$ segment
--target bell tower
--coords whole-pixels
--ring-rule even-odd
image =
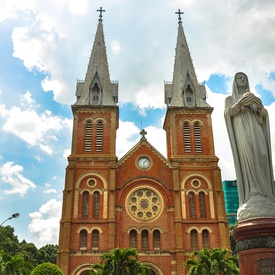
[[[114,215],[115,208],[114,201],[114,189],[115,173],[114,166],[117,161],[116,152],[116,131],[118,127],[118,83],[110,80],[106,49],[104,38],[102,19],[102,7],[100,13],[95,37],[85,79],[77,81],[76,90],[76,102],[72,105],[73,119],[73,128],[71,154],[68,158],[69,163],[66,170],[65,188],[63,194],[63,201],[57,262],[64,274],[71,274],[72,266],[76,266],[86,261],[99,262],[98,253],[93,257],[87,255],[88,250],[98,251],[99,236],[104,230],[104,239],[102,249],[106,250],[114,247],[115,220]]]
[[[167,105],[167,110],[163,128],[166,132],[167,150],[167,157],[173,168],[173,180],[175,215],[175,225],[176,257],[181,260],[176,262],[185,262],[188,258],[188,251],[197,250],[203,248],[212,248],[221,247],[230,249],[228,231],[221,177],[221,173],[218,163],[218,159],[215,155],[211,116],[213,109],[206,101],[206,90],[204,85],[199,84],[196,75],[183,28],[181,17],[182,12],[178,9],[178,30],[173,77],[173,82],[165,82],[165,102]],[[180,265],[178,265],[177,274],[183,274]]]

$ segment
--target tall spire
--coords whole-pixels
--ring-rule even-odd
[[[87,70],[86,76],[84,81],[78,81],[77,85],[76,94],[77,100],[75,104],[78,105],[116,105],[118,98],[118,83],[111,82],[109,72],[107,57],[107,53],[105,43],[102,20],[102,12],[106,12],[101,7],[97,11],[100,13],[99,16],[97,29],[92,50]]]
[[[174,12],[178,15],[178,28],[177,43],[175,53],[175,57],[173,79],[173,83],[165,83],[165,101],[167,105],[172,106],[197,107],[204,107],[209,106],[205,101],[206,95],[206,91],[204,85],[200,85],[198,82],[193,64],[184,32],[181,19],[181,15],[182,13],[179,8],[178,12]]]

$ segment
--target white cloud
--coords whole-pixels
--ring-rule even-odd
[[[140,131],[133,122],[125,121],[127,122],[119,120],[119,128],[117,132],[116,147],[117,145],[116,152],[116,153],[119,158],[121,157],[136,144],[140,137],[139,133]]]
[[[62,202],[52,199],[46,203],[41,206],[37,212],[30,213],[29,215],[32,219],[32,220],[28,227],[29,231],[38,239],[38,243],[42,246],[50,243],[55,244],[57,243],[59,231],[59,223],[61,216],[61,210]]]
[[[121,50],[119,41],[115,40],[114,39],[111,43],[111,47],[112,51],[115,55],[119,54]]]
[[[4,193],[8,195],[13,194],[18,194],[22,196],[22,197],[26,194],[29,189],[35,189],[36,185],[31,181],[23,176],[23,167],[19,165],[17,165],[12,162],[8,162],[6,163],[0,167],[1,181],[10,185],[11,189],[4,190]]]
[[[54,116],[50,111],[46,110],[42,114],[38,114],[35,105],[35,101],[31,97],[30,93],[28,91],[21,99],[22,107],[12,107],[10,110],[6,109],[4,105],[2,105],[0,113],[5,121],[2,129],[15,135],[26,142],[30,146],[37,146],[43,151],[49,154],[52,154],[53,150],[52,142],[57,140],[56,136],[60,131],[65,130],[71,130],[71,122],[69,119],[58,116]]]

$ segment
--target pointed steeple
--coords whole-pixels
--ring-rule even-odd
[[[175,13],[179,15],[178,20],[178,30],[177,43],[175,53],[175,57],[173,79],[173,83],[165,83],[165,103],[170,106],[197,107],[203,107],[210,106],[205,102],[206,94],[205,86],[199,84],[196,75],[184,32],[180,15],[184,13],[179,10]]]
[[[100,12],[97,29],[93,46],[87,70],[86,76],[84,81],[78,81],[77,85],[76,94],[77,100],[75,104],[78,105],[105,105],[116,105],[118,98],[118,82],[111,82],[109,72],[107,57],[107,53],[105,43],[102,20],[102,14],[105,10],[100,7],[99,13]]]

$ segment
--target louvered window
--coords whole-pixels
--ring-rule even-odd
[[[91,121],[87,121],[85,127],[85,149],[84,147],[85,152],[90,152],[92,148],[92,123]]]
[[[137,234],[136,230],[131,230],[130,233],[130,244],[129,244],[131,248],[137,248]]]
[[[199,194],[199,198],[200,212],[200,217],[202,218],[206,218],[206,205],[205,198],[205,194],[204,192],[200,192]]]
[[[93,218],[99,218],[100,202],[100,193],[97,191],[96,190],[93,194]]]
[[[96,229],[92,231],[92,250],[98,250],[99,248],[99,231]]]
[[[190,218],[195,218],[196,216],[196,209],[195,196],[194,192],[189,192],[188,194],[189,206],[190,212],[189,214]]]
[[[196,230],[191,230],[190,234],[191,240],[191,248],[192,252],[194,250],[198,250],[198,234]]]
[[[203,248],[209,249],[210,247],[209,233],[208,230],[204,229],[202,232],[202,236]]]
[[[89,209],[89,193],[88,191],[84,191],[82,195],[82,218],[86,218],[88,217]]]
[[[102,122],[101,120],[97,122],[96,137],[96,150],[97,152],[101,152],[103,147],[103,120]]]
[[[154,250],[160,250],[160,231],[158,230],[154,230],[153,233],[153,244]]]
[[[194,125],[194,133],[195,145],[195,149],[196,153],[201,153],[202,151],[202,146],[201,135],[201,131],[200,124],[197,122],[195,122]]]
[[[143,230],[141,235],[142,239],[142,250],[148,250],[149,248],[149,234],[147,230]]]
[[[183,126],[184,142],[184,150],[186,153],[190,153],[191,151],[191,147],[190,130],[190,126],[188,122],[184,122]]]
[[[87,231],[83,229],[83,230],[80,231],[80,249],[82,250],[86,250],[87,248]]]

